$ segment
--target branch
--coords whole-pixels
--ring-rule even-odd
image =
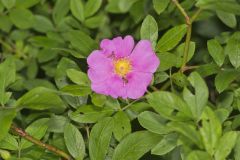
[[[180,69],[181,72],[184,72],[185,71],[185,67],[188,60],[188,56],[190,45],[192,30],[192,24],[193,22],[197,17],[200,13],[201,11],[201,9],[198,9],[195,14],[194,14],[192,18],[189,17],[189,16],[181,5],[178,1],[179,0],[172,0],[173,4],[174,3],[181,13],[185,18],[186,23],[188,27],[187,28],[187,33],[185,43],[183,57],[183,61],[182,65]]]
[[[22,129],[17,127],[14,125],[12,125],[11,128],[12,132],[29,141],[36,145],[38,145],[38,146],[46,149],[62,157],[67,160],[72,160],[71,156],[66,153],[63,151],[48,144],[46,144],[35,138],[31,136],[23,130]]]

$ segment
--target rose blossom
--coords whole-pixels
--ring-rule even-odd
[[[117,37],[112,40],[106,39],[102,40],[100,46],[101,50],[95,50],[91,53],[87,59],[87,62],[89,66],[88,75],[91,81],[91,87],[93,91],[100,94],[109,95],[115,98],[120,97],[125,98],[137,99],[144,95],[147,89],[147,87],[151,82],[154,73],[158,67],[160,62],[153,50],[151,44],[150,40],[140,40],[134,48],[134,41],[132,36],[123,37]]]

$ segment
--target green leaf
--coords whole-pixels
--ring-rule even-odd
[[[73,120],[80,123],[94,123],[103,118],[111,115],[115,111],[112,108],[108,107],[98,107],[91,105],[82,105],[84,106],[80,106],[76,111],[69,114],[69,117]]]
[[[187,160],[210,160],[213,158],[207,153],[202,151],[194,150],[195,151],[191,151],[188,155],[186,159]]]
[[[162,138],[162,136],[146,131],[139,131],[131,134],[124,138],[116,148],[113,154],[113,156],[112,160],[137,160],[154,147]]]
[[[97,106],[101,107],[106,103],[107,99],[108,98],[104,95],[93,93],[91,96],[92,103]]]
[[[50,119],[48,125],[49,126],[48,129],[49,132],[59,133],[63,133],[64,131],[64,127],[69,120],[69,118],[68,120],[65,116],[61,116],[55,115],[53,114]]]
[[[22,97],[17,100],[16,105],[17,107],[26,108],[37,110],[41,110],[53,108],[65,108],[65,106],[63,102],[59,96],[52,90],[42,87],[38,87],[31,90],[22,96]]]
[[[55,75],[55,82],[58,88],[61,88],[69,84],[67,77],[66,70],[69,69],[78,69],[79,71],[79,67],[78,66],[74,61],[67,58],[63,57],[59,62],[57,66],[57,67]]]
[[[240,53],[240,32],[235,32],[230,38],[228,42],[225,50],[226,54],[228,54],[229,58],[230,61],[232,65],[236,68],[240,67],[240,55],[239,57]]]
[[[155,10],[157,13],[157,14],[161,14],[167,7],[170,1],[171,0],[153,0],[153,6]]]
[[[200,134],[197,130],[196,126],[194,126],[194,125],[182,122],[170,122],[166,125],[171,128],[172,131],[177,132],[181,134],[188,139],[189,142],[192,142],[196,144],[199,148],[203,148],[202,145],[203,147],[202,140]]]
[[[45,135],[48,128],[48,126],[49,118],[41,118],[43,119],[39,119],[35,121],[28,126],[25,131],[31,136],[35,138],[40,140]],[[20,145],[21,149],[25,149],[28,148],[34,144],[24,139],[21,139],[21,141]]]
[[[216,11],[217,15],[222,22],[226,25],[231,28],[235,28],[237,25],[237,20],[234,14],[222,11],[217,11],[217,13]]]
[[[41,1],[39,0],[16,0],[16,6],[20,8],[29,8],[39,3]]]
[[[100,8],[102,3],[102,0],[88,0],[86,4],[85,5],[84,10],[84,14],[86,18],[91,16],[95,14]]]
[[[67,147],[68,150],[73,157],[77,160],[82,160],[84,158],[85,152],[85,145],[84,140],[80,131],[73,125],[69,123],[64,128],[64,137],[65,143]]]
[[[217,64],[218,66],[222,66],[224,62],[225,57],[223,48],[220,44],[216,39],[211,39],[213,40],[209,40],[207,43],[208,50],[213,59]]]
[[[90,36],[85,33],[81,31],[71,31],[67,33],[67,38],[70,42],[72,46],[78,50],[79,50],[82,55],[87,56],[95,49],[97,48],[97,44]]]
[[[162,140],[151,150],[151,153],[155,155],[164,155],[168,153],[174,149],[177,145],[178,135],[173,133],[172,134],[168,134],[164,136]]]
[[[187,103],[192,112],[193,118],[197,120],[199,120],[200,117],[203,111],[206,106],[208,101],[209,93],[208,88],[205,82],[200,75],[196,72],[192,72],[188,78],[188,79],[190,83],[194,88],[195,95],[190,90],[185,87],[183,91],[183,97],[184,99]]]
[[[17,140],[14,136],[8,133],[1,141],[0,139],[0,148],[2,149],[13,150],[17,150],[19,148]]]
[[[177,60],[176,64],[177,63],[175,66],[177,67],[181,67],[183,63],[184,51],[185,43],[183,43],[179,45],[176,50]],[[195,42],[190,41],[189,48],[188,56],[187,61],[188,62],[193,56],[195,52],[196,45]]]
[[[240,160],[240,137],[238,132],[238,135],[234,149],[234,156],[235,160]]]
[[[8,9],[10,9],[14,7],[16,2],[16,0],[1,0],[2,4]]]
[[[37,31],[44,33],[51,31],[54,31],[54,27],[52,23],[47,17],[40,15],[35,15],[35,22],[33,26],[33,28]]]
[[[127,135],[127,134],[131,133],[131,124],[129,119],[125,112],[121,111],[117,112],[113,117],[114,121],[114,125],[113,132],[115,138],[119,141]]]
[[[53,19],[56,24],[60,24],[58,23],[66,16],[69,11],[70,7],[70,0],[57,0],[54,6],[52,16],[53,14]]]
[[[147,15],[142,24],[140,32],[141,34],[141,39],[146,39],[151,41],[153,49],[154,47],[155,49],[157,38],[158,40],[158,25],[154,18],[150,15]]]
[[[16,115],[17,112],[15,108],[0,108],[0,133],[1,133],[0,136],[0,141],[6,136],[10,128],[12,121]]]
[[[169,75],[165,72],[159,71],[161,72],[156,72],[154,76],[154,84],[158,84],[163,82],[167,80],[169,77]]]
[[[97,28],[101,28],[103,25],[104,27],[104,25],[106,21],[106,16],[102,14],[98,15],[97,15],[89,18],[84,21],[84,24],[89,28],[93,29]]]
[[[138,120],[141,126],[150,131],[151,132],[158,134],[165,134],[169,133],[169,131],[167,127],[166,126],[166,120],[159,115],[153,112],[147,111],[146,111],[142,112],[142,113],[138,115]]]
[[[93,127],[90,133],[89,142],[89,149],[90,159],[93,160],[104,160],[109,147],[111,136],[112,138],[112,132],[114,127],[114,123],[112,118],[108,117],[110,118],[107,118],[103,119],[93,126]]]
[[[198,3],[197,1],[196,6],[201,8],[204,9],[209,9],[214,11],[219,10],[227,12],[232,13],[239,15],[240,14],[239,9],[240,11],[240,5],[234,0],[198,0]]]
[[[68,85],[64,87],[60,89],[60,90],[68,95],[75,96],[86,96],[90,94],[91,94],[92,90],[91,90],[90,86],[80,85]]]
[[[211,109],[212,108],[207,107],[204,112],[201,119],[202,124],[200,129],[200,133],[202,137],[205,148],[207,152],[211,155],[213,155],[216,147],[217,147],[217,143],[220,138],[222,134],[222,128],[221,123],[216,115]]]
[[[75,69],[68,69],[66,72],[68,77],[69,77],[71,81],[79,85],[89,86],[90,84],[90,80],[88,78],[87,74],[83,72],[79,71]]]
[[[148,101],[148,102],[159,114],[165,118],[172,120],[186,120],[192,117],[191,112],[187,105],[181,98],[174,94],[170,92],[162,91],[158,91],[147,95],[146,97]]]
[[[0,29],[5,32],[9,32],[10,31],[12,27],[12,23],[9,17],[10,16],[0,15]]]
[[[112,0],[107,4],[106,9],[107,11],[113,13],[124,13],[128,12],[135,2],[139,1],[137,0],[130,0],[132,1],[126,0],[120,0],[122,1],[116,0]]]
[[[227,156],[231,153],[231,151],[233,148],[236,142],[237,138],[237,132],[235,131],[228,131],[230,132],[226,132],[220,139],[217,145],[216,151],[214,155],[215,159],[220,160],[225,160]]]
[[[10,15],[9,15],[11,20],[15,26],[21,29],[26,29],[30,28],[34,25],[35,21],[35,18],[31,11],[27,9],[19,8],[15,8],[17,9],[13,9],[10,13]]]
[[[158,42],[157,45],[156,50],[159,52],[163,52],[168,51],[174,48],[182,39],[186,33],[187,29],[187,25],[183,24],[185,25],[182,25],[176,26],[167,31],[161,38]]]
[[[178,58],[175,54],[174,54],[167,52],[160,52],[162,53],[157,53],[158,58],[162,61],[161,62],[159,68],[160,71],[164,71],[167,70],[172,67],[176,65],[178,61],[177,62]]]
[[[215,83],[214,81],[217,91],[220,93],[227,89],[232,82],[239,76],[239,71],[235,70],[223,70],[225,71],[220,71],[215,78]]]
[[[79,21],[83,22],[84,20],[84,9],[83,5],[82,0],[71,0],[70,3],[70,8],[72,13],[74,17],[78,19]]]
[[[4,61],[4,62],[0,64],[0,104],[3,105],[8,101],[10,97],[9,98],[9,93],[6,93],[5,91],[8,86],[15,81],[16,75],[16,70],[14,60],[13,58],[9,58]]]

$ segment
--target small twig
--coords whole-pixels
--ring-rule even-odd
[[[149,87],[154,91],[159,91],[158,88],[154,87],[156,86],[150,85]]]
[[[71,156],[66,153],[63,151],[55,147],[48,144],[46,144],[35,138],[31,136],[23,130],[22,129],[17,127],[14,125],[12,125],[11,128],[12,132],[29,141],[38,146],[46,149],[66,159],[67,160],[72,160]]]
[[[185,67],[188,60],[188,55],[190,46],[191,34],[192,30],[192,26],[193,25],[189,24],[187,30],[187,34],[185,42],[184,51],[183,59],[183,63],[180,69],[181,72],[183,72],[184,67]]]
[[[185,18],[186,23],[188,27],[187,28],[187,33],[185,43],[183,57],[183,61],[182,65],[180,69],[181,72],[184,72],[185,67],[188,60],[188,56],[190,45],[192,30],[192,24],[193,22],[197,17],[200,13],[201,11],[201,9],[198,9],[194,15],[190,18],[189,16],[181,5],[178,1],[179,0],[172,0],[173,4],[174,3],[181,13]]]
[[[182,71],[182,72],[186,72],[185,71],[199,68],[199,66],[185,66]]]
[[[178,1],[179,0],[172,0],[172,1],[180,11],[183,16],[185,17],[186,23],[188,25],[192,24],[191,23],[190,18],[184,9]]]
[[[202,10],[200,7],[191,18],[190,20],[192,24],[194,22],[201,12]]]
[[[142,98],[138,99],[137,99],[128,104],[121,109],[123,111],[127,109],[129,107],[134,103],[140,100]]]

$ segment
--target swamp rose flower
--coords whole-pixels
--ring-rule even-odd
[[[115,98],[120,97],[125,98],[137,99],[144,95],[147,89],[147,87],[151,82],[154,73],[158,67],[160,62],[158,58],[152,49],[151,42],[147,40],[142,40],[137,43],[135,47],[134,41],[132,36],[123,37],[117,37],[112,40],[106,39],[102,40],[100,46],[100,50],[96,50],[91,53],[87,59],[87,62],[89,66],[88,75],[91,81],[91,87],[93,91],[100,94],[109,95]]]

